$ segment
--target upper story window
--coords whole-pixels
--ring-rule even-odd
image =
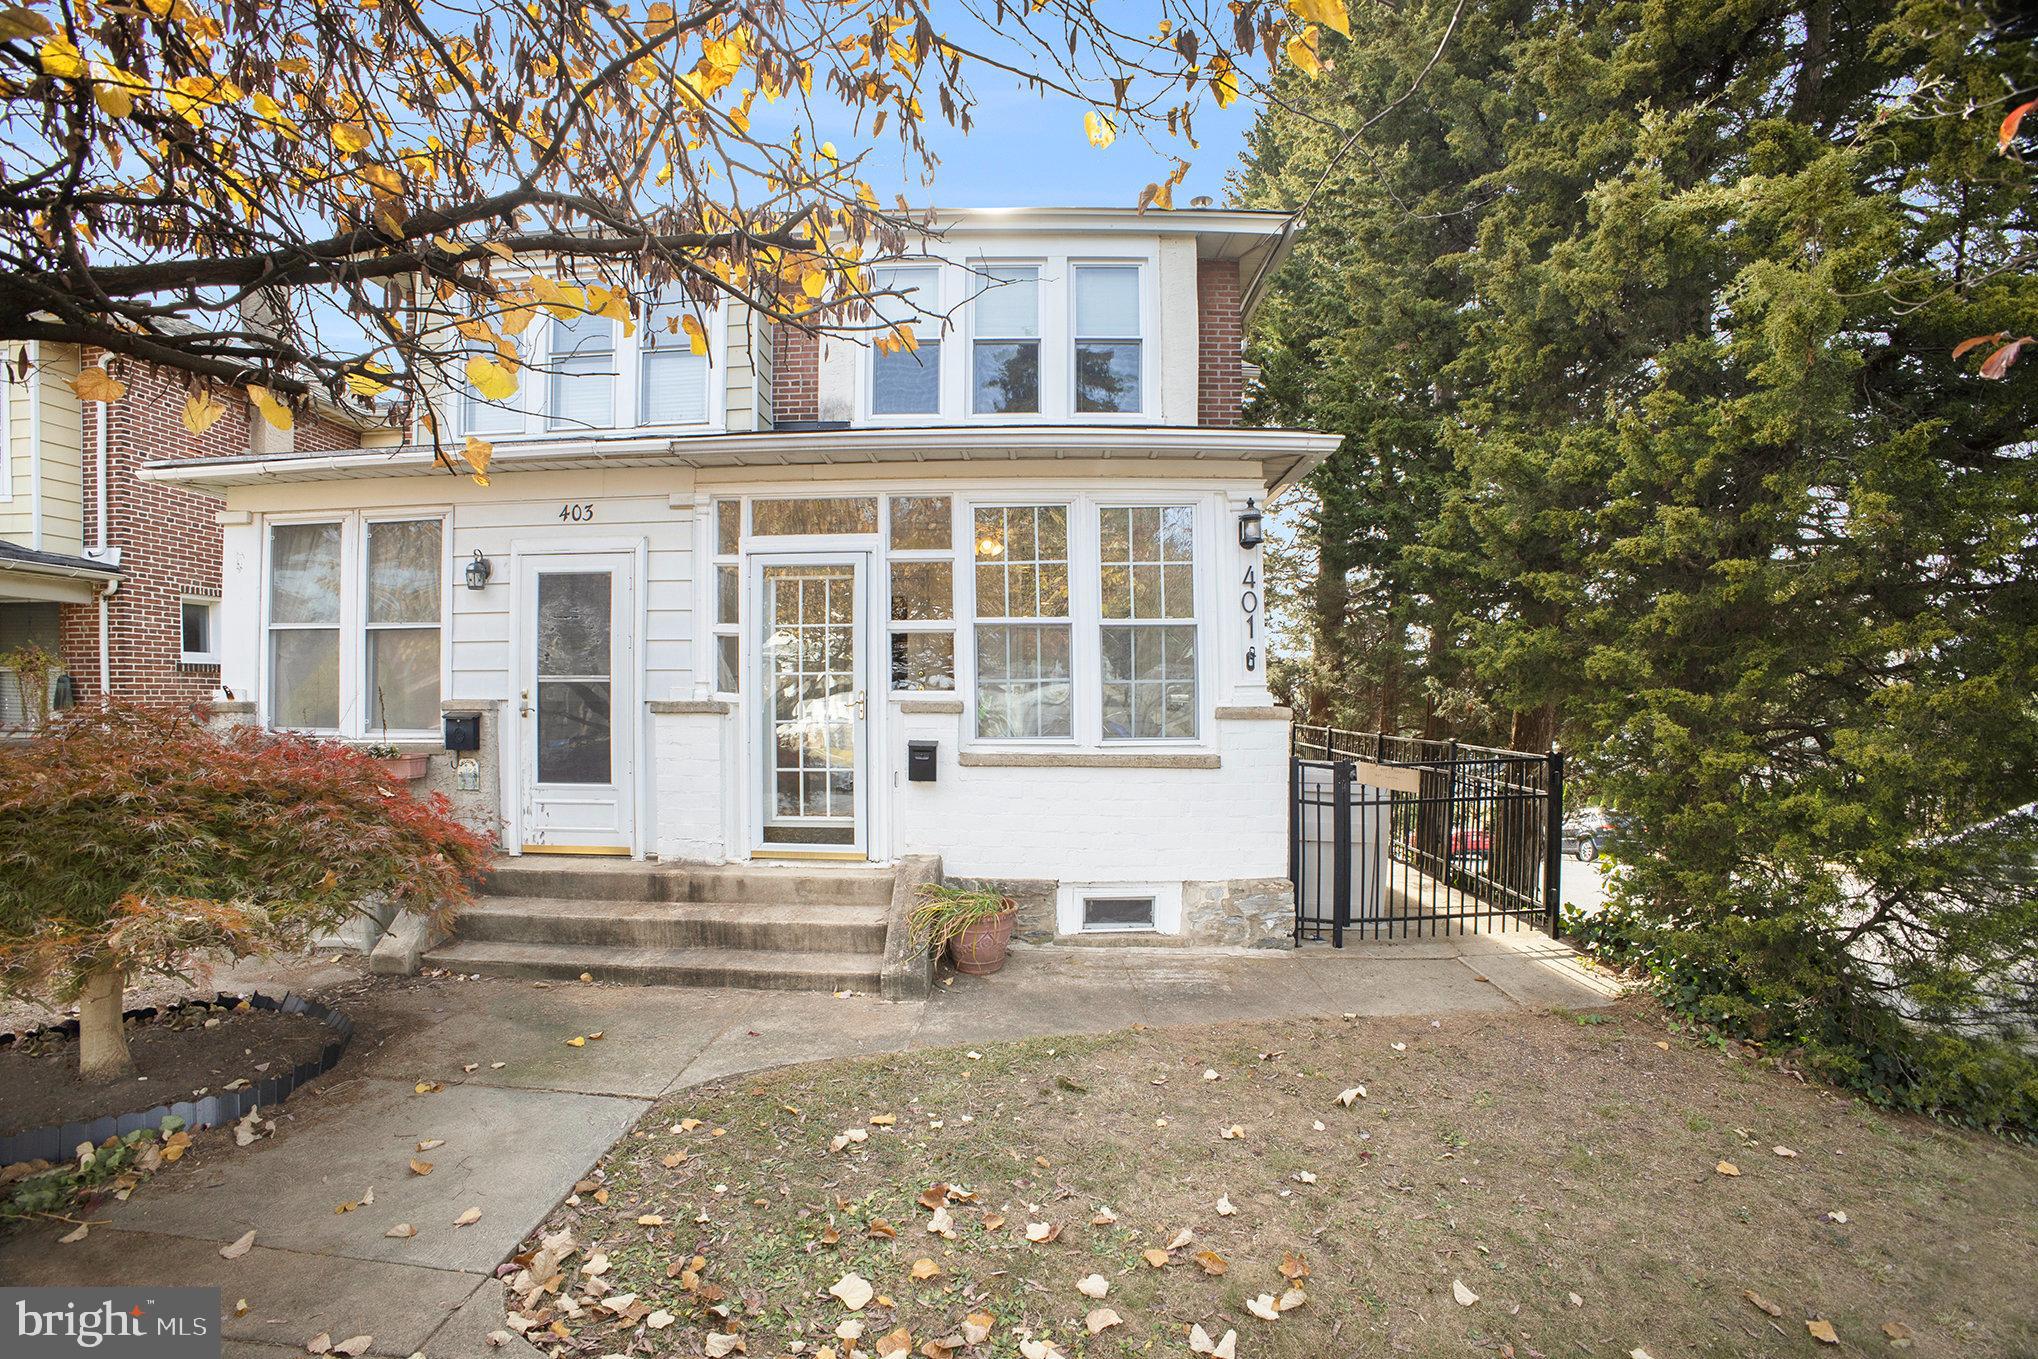
[[[1136,413],[1142,410],[1141,374],[1142,370],[1141,271],[1136,264],[1084,264],[1073,268],[1074,360],[1074,409],[1079,413]]]
[[[567,319],[552,317],[549,326],[549,397],[546,414],[551,428],[609,428],[615,424],[616,351],[615,324],[606,317],[583,313]]]
[[[985,267],[973,281],[982,286],[972,302],[973,337],[971,348],[971,400],[973,414],[1039,413],[1041,377],[1039,266]]]
[[[590,313],[561,318],[547,313],[536,320],[520,339],[525,367],[517,369],[518,389],[502,400],[488,399],[463,382],[459,405],[461,432],[489,438],[525,435],[591,433],[642,427],[706,427],[720,412],[713,355],[695,352],[695,334],[715,335],[720,315],[718,308],[701,312],[676,288],[661,294],[635,326],[625,327],[610,318]],[[492,345],[469,345],[461,357],[498,357]]]
[[[674,290],[661,295],[639,331],[639,423],[645,425],[697,424],[708,418],[709,365],[707,355],[694,353],[694,342],[683,321],[693,312],[690,303]]]
[[[936,264],[885,267],[872,271],[877,296],[873,304],[879,320],[911,332],[915,344],[872,348],[871,411],[877,415],[939,415],[941,406],[940,271]]]

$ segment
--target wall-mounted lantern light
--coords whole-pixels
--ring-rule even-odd
[[[1240,514],[1238,524],[1238,538],[1241,548],[1251,550],[1260,546],[1264,540],[1263,516],[1254,499],[1248,498],[1245,510]]]
[[[480,549],[475,549],[472,560],[465,567],[465,580],[467,588],[478,591],[485,588],[492,574],[492,567]]]

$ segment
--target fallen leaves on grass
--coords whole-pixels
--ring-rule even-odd
[[[923,1257],[914,1262],[911,1268],[911,1277],[916,1281],[923,1281],[940,1276],[943,1272],[941,1266],[931,1258]]]
[[[1364,1085],[1357,1085],[1342,1091],[1337,1097],[1337,1101],[1341,1106],[1349,1108],[1357,1101],[1368,1097]]]
[[[1023,1235],[1028,1242],[1036,1244],[1046,1244],[1054,1242],[1060,1237],[1062,1229],[1060,1224],[1028,1222]]]
[[[1452,1284],[1452,1295],[1455,1301],[1461,1306],[1469,1307],[1479,1302],[1479,1296],[1459,1279],[1453,1279]]]
[[[1805,1323],[1808,1334],[1817,1341],[1829,1345],[1839,1345],[1839,1338],[1833,1324],[1828,1320],[1822,1318],[1809,1320]]]
[[[1227,1195],[1221,1195],[1215,1206],[1215,1210],[1221,1217],[1228,1217],[1234,1215],[1237,1211],[1236,1207],[1232,1204]]]
[[[875,1293],[873,1285],[853,1272],[845,1275],[827,1290],[850,1311],[859,1311],[870,1302]]]
[[[1079,1293],[1094,1300],[1100,1300],[1107,1296],[1109,1289],[1109,1283],[1101,1274],[1093,1273],[1076,1282],[1076,1288]]]
[[[1221,1276],[1229,1270],[1229,1262],[1213,1250],[1206,1249],[1197,1253],[1192,1257],[1197,1265],[1207,1274],[1213,1276]]]
[[[1742,1297],[1759,1310],[1772,1317],[1780,1317],[1784,1314],[1782,1307],[1751,1289],[1743,1291]]]
[[[1722,1160],[1716,1164],[1715,1170],[1717,1174],[1723,1177],[1738,1177],[1741,1173],[1737,1166],[1730,1161]]]
[[[985,1312],[976,1312],[966,1316],[960,1328],[962,1337],[966,1345],[976,1345],[986,1340],[995,1324],[995,1316]]]
[[[1245,1132],[1241,1125],[1231,1125],[1220,1130],[1220,1137],[1224,1140],[1239,1140],[1245,1136]]]
[[[1214,1342],[1199,1323],[1191,1326],[1188,1342],[1189,1348],[1193,1353],[1215,1359],[1236,1359],[1237,1338],[1234,1330],[1227,1329],[1219,1340]]]
[[[1123,1324],[1123,1319],[1111,1308],[1105,1307],[1092,1310],[1086,1314],[1084,1324],[1090,1335],[1094,1336],[1109,1328]]]
[[[1305,1258],[1298,1255],[1284,1251],[1280,1267],[1280,1271],[1284,1278],[1293,1281],[1309,1277],[1310,1270]]]
[[[1169,1264],[1172,1259],[1166,1250],[1155,1248],[1150,1248],[1142,1252],[1143,1259],[1151,1267],[1157,1269],[1162,1268]]]

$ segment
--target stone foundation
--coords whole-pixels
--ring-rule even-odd
[[[1294,926],[1294,893],[1286,877],[1184,883],[1182,933],[1191,942],[1209,945],[1262,948],[1287,947],[1292,943]]]

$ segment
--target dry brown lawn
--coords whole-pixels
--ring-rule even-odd
[[[849,1354],[837,1325],[862,1322],[858,1354],[940,1353],[972,1313],[996,1318],[988,1338],[958,1356],[1187,1356],[1192,1324],[1216,1341],[1234,1329],[1237,1359],[1374,1355],[1610,1356],[1889,1355],[2033,1356],[2038,1346],[2038,1153],[1920,1119],[1898,1117],[1674,1031],[1659,1009],[1639,1001],[1595,1013],[1314,1021],[1158,1029],[796,1067],[692,1089],[656,1107],[547,1224],[576,1243],[552,1290],[511,1297],[534,1341],[569,1352],[701,1355],[740,1337],[749,1356]],[[931,1234],[924,1191],[950,1184],[954,1239]],[[877,1294],[856,1314],[825,1291],[853,1272]],[[1266,1322],[1246,1304],[1293,1288],[1307,1299]],[[1082,1323],[1099,1306],[1123,1320],[1093,1337]],[[1076,1289],[1093,1272],[1109,1285],[1101,1302]],[[1028,1242],[1029,1223],[1059,1229],[1053,1242]],[[1807,1323],[1829,1323],[1838,1344],[1821,1342]],[[1186,1229],[1194,1240],[1149,1263]]]

